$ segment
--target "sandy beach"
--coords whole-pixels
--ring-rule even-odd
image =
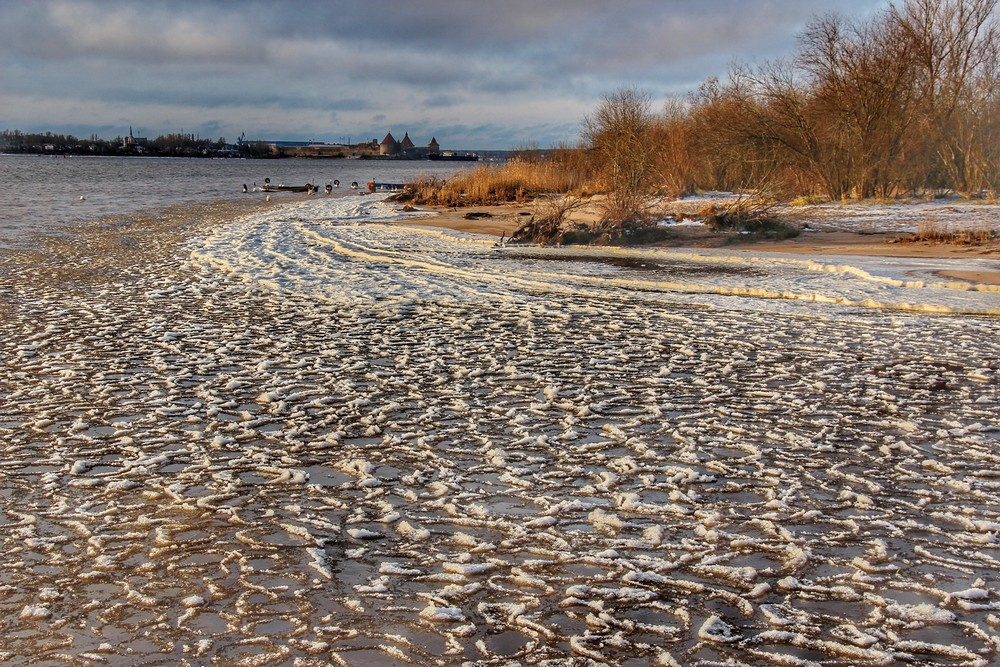
[[[812,255],[846,255],[923,258],[947,258],[976,257],[1000,259],[1000,241],[977,245],[923,242],[902,242],[906,234],[883,232],[807,231],[796,237],[778,242],[761,241],[750,244],[738,243],[728,246],[734,248],[751,248],[760,252],[789,253]],[[429,212],[428,217],[407,219],[405,223],[445,228],[470,233],[509,237],[534,211],[533,205],[484,206],[456,209],[441,207],[421,207]],[[1000,271],[957,271],[941,270],[942,277],[982,284],[1000,285]],[[677,243],[694,247],[707,247],[718,243],[717,239],[708,238],[704,232],[698,232]],[[798,214],[797,222],[809,224],[810,216]],[[592,214],[582,217],[585,221],[592,222],[596,216]]]
[[[1000,0],[804,0],[796,2],[306,2],[0,0],[0,636],[1,667],[1000,667]]]
[[[5,529],[0,536],[0,664],[432,665],[794,663],[802,658],[834,664],[941,663],[983,666],[995,661],[1000,569],[997,559],[998,346],[993,292],[899,282],[896,265],[810,262],[778,251],[493,248],[492,238],[452,232],[503,232],[504,221],[417,220],[373,196],[172,208],[162,214],[104,220],[25,249],[0,252],[0,513]]]

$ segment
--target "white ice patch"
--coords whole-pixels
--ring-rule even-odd
[[[757,309],[796,311],[795,302],[808,302],[811,313],[820,308],[835,313],[843,307],[945,313],[1000,314],[1000,287],[936,278],[936,270],[996,270],[995,260],[968,258],[948,260],[756,254],[751,250],[721,250],[510,247],[499,254],[481,237],[438,230],[374,224],[402,220],[408,215],[379,195],[361,197],[319,199],[258,214],[217,230],[193,249],[192,258],[197,266],[226,272],[282,292],[302,294],[333,303],[383,302],[410,303],[429,299],[465,303],[489,299],[518,303],[532,301],[539,290],[555,294],[606,296],[611,290],[637,294],[648,300],[728,305],[738,303]]]

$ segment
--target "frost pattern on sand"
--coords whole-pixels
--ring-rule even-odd
[[[289,215],[288,228],[317,234],[308,252],[282,232],[232,227],[265,240],[255,252],[224,230],[194,252],[199,271],[183,270],[177,252],[88,273],[85,243],[65,255],[9,256],[0,275],[0,447],[0,559],[0,661],[297,664],[565,664],[571,655],[581,664],[986,665],[997,659],[1000,598],[997,532],[1000,528],[998,343],[995,318],[920,315],[844,308],[780,313],[725,296],[712,308],[617,283],[621,266],[590,263],[586,281],[540,279],[529,270],[537,259],[474,254],[474,244],[359,225],[338,230]]]
[[[225,271],[284,292],[303,294],[336,302],[449,300],[458,303],[483,300],[514,302],[549,299],[552,292],[601,298],[612,292],[647,300],[759,308],[788,312],[821,312],[832,316],[844,306],[926,312],[951,312],[1000,315],[1000,287],[944,280],[933,273],[942,268],[974,270],[997,269],[998,261],[981,259],[943,260],[755,255],[749,251],[641,250],[577,247],[558,249],[510,247],[499,253],[486,238],[424,229],[369,224],[401,217],[394,207],[374,197],[312,201],[294,210],[258,215],[221,230],[194,250],[196,264]],[[834,308],[817,311],[817,304],[829,304]]]

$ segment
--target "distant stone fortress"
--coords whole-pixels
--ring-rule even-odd
[[[478,156],[472,153],[456,153],[448,151],[442,152],[435,137],[425,146],[416,146],[406,131],[402,141],[397,141],[389,131],[380,143],[375,138],[368,142],[357,144],[332,144],[312,142],[268,141],[273,155],[279,157],[348,158],[414,160],[478,160]]]
[[[440,155],[440,146],[433,136],[428,146],[416,146],[409,137],[408,132],[404,134],[402,141],[397,141],[389,131],[378,147],[378,156],[383,157],[393,157],[405,159],[427,159],[429,155]]]

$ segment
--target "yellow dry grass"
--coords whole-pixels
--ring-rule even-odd
[[[515,202],[520,203],[528,201],[543,193],[560,193],[581,192],[587,187],[588,174],[576,166],[553,160],[534,160],[515,159],[498,165],[481,165],[470,171],[458,173],[450,178],[423,177],[413,184],[413,193],[416,203],[447,206],[479,206]]]
[[[962,229],[950,228],[937,221],[924,221],[919,224],[917,230],[911,240],[935,243],[946,243],[968,245],[981,245],[992,241],[996,235],[990,226],[985,223],[978,224],[972,227]]]

